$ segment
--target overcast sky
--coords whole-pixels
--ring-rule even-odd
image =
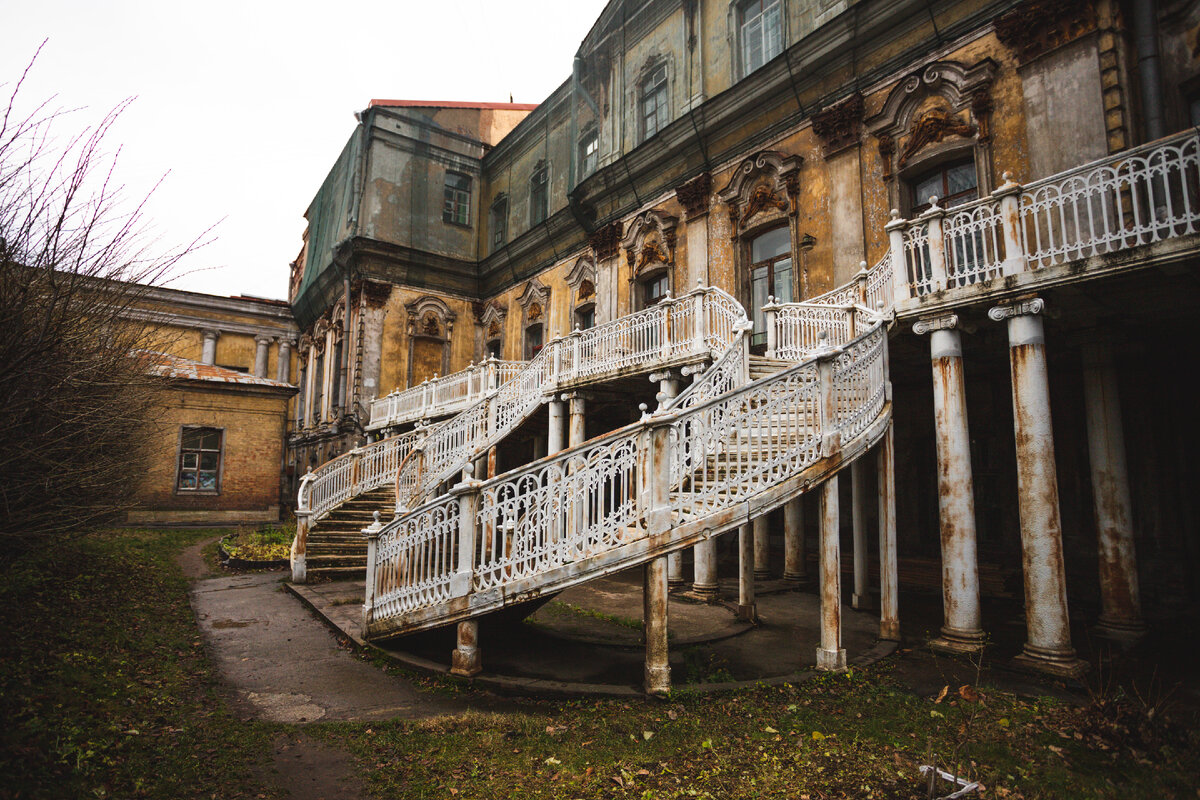
[[[61,126],[60,133],[92,121],[126,97],[137,97],[106,142],[123,148],[117,173],[132,198],[145,193],[163,173],[169,173],[152,200],[147,213],[163,246],[184,244],[215,223],[215,242],[189,257],[173,287],[217,294],[285,298],[288,265],[300,250],[304,211],[355,125],[353,114],[374,98],[539,102],[569,76],[573,54],[604,6],[603,0],[469,0],[352,2],[218,0],[193,5],[163,0],[42,0],[6,4],[0,29],[0,81],[9,89],[44,38],[49,39],[21,93],[28,104],[56,94],[55,107],[86,108]]]

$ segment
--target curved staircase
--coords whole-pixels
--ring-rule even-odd
[[[730,530],[809,490],[863,454],[885,434],[891,417],[886,362],[886,317],[880,312],[892,295],[890,254],[847,286],[806,303],[767,306],[768,356],[749,355],[749,323],[743,310],[719,290],[703,290],[701,297],[714,296],[737,315],[725,329],[733,335],[709,341],[717,358],[684,393],[630,425],[486,481],[475,480],[470,466],[492,436],[481,432],[456,460],[442,455],[429,475],[399,481],[397,517],[371,525],[363,625],[368,638],[390,637],[460,621],[642,563]],[[461,477],[446,493],[432,491],[451,477]],[[683,339],[704,338],[704,331],[689,330]]]

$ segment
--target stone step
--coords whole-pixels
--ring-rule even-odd
[[[362,578],[365,574],[365,564],[360,567],[315,567],[309,566],[306,571],[309,578],[348,579]]]

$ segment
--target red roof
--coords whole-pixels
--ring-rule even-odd
[[[139,350],[137,355],[146,359],[148,370],[151,374],[178,380],[188,380],[292,390],[297,388],[289,384],[261,377],[164,353],[146,350]]]
[[[522,110],[529,111],[537,108],[539,104],[521,103],[499,103],[456,101],[429,101],[394,99],[371,99],[368,107],[408,107],[431,108],[462,108],[492,110]]]

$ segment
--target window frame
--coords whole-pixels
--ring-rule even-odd
[[[786,19],[782,0],[738,0],[735,6],[734,17],[737,34],[737,62],[740,69],[740,77],[744,78],[762,67],[782,53],[784,48]],[[761,61],[754,65],[748,63],[747,47],[749,40],[747,29],[757,19],[759,23],[759,30]],[[770,53],[768,45],[770,40],[764,24],[768,11],[776,10],[776,17],[778,24],[777,50]],[[747,13],[753,5],[757,7],[757,14],[748,18]]]
[[[215,496],[221,494],[223,481],[224,449],[226,443],[225,428],[202,425],[181,425],[178,440],[174,492],[178,495],[192,496],[197,495]],[[215,450],[198,446],[186,447],[185,438],[191,433],[199,433],[202,438],[205,432],[215,433],[219,439]],[[216,452],[216,466],[210,470],[200,470],[200,464],[203,454]],[[201,471],[214,473],[214,487],[201,489],[199,477]],[[192,487],[183,487],[182,482],[185,471],[193,473],[196,478],[196,485]],[[185,470],[184,463],[185,455],[196,454],[196,466]]]
[[[584,131],[578,142],[579,173],[578,177],[580,181],[595,172],[598,167],[599,151],[599,129],[593,125],[589,125]]]
[[[502,194],[494,199],[489,209],[489,253],[494,253],[507,243],[507,227],[509,204],[508,195]]]
[[[523,353],[525,361],[530,361],[542,350],[546,343],[546,331],[544,321],[539,320],[525,325],[523,332]],[[530,332],[537,329],[540,341],[536,345],[531,342]]]
[[[941,159],[935,162],[915,165],[915,169],[906,170],[903,179],[909,211],[908,216],[915,218],[926,211],[931,207],[929,203],[918,204],[917,191],[919,184],[936,175],[940,175],[943,193],[937,195],[939,208],[948,209],[977,200],[980,196],[980,185],[975,155],[973,151]],[[948,188],[947,177],[951,169],[970,165],[975,181],[973,188],[951,195],[947,194]]]
[[[470,220],[471,208],[471,196],[473,188],[473,180],[471,176],[464,173],[448,169],[445,174],[443,202],[443,222],[461,227],[471,228]],[[457,179],[466,186],[452,186],[451,179]]]
[[[545,221],[549,215],[549,165],[544,161],[537,164],[529,179],[529,223],[531,228]]]
[[[646,141],[664,129],[670,121],[670,101],[668,65],[664,59],[647,71],[639,83],[638,108],[638,122],[641,141]],[[654,127],[652,131],[648,123],[647,104],[650,100],[654,101],[653,117]]]
[[[775,225],[754,231],[744,238],[745,260],[747,267],[746,278],[749,292],[748,303],[751,318],[756,324],[751,333],[751,346],[757,348],[766,346],[765,315],[754,298],[755,271],[761,268],[766,268],[767,297],[774,297],[776,302],[793,302],[793,299],[783,299],[775,294],[776,282],[776,265],[785,260],[789,262],[791,298],[795,298],[798,294],[796,265],[790,225]],[[777,255],[758,261],[753,261],[753,250],[755,241],[777,231],[785,231],[787,235],[787,247]],[[761,331],[757,330],[757,322],[761,319],[764,326]]]

